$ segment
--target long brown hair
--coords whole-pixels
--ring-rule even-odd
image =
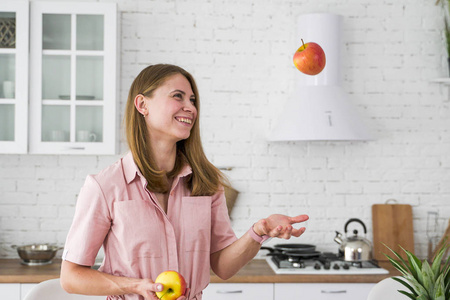
[[[193,196],[209,196],[215,194],[221,185],[229,186],[228,182],[222,172],[209,162],[204,152],[201,141],[199,124],[200,102],[198,90],[194,79],[192,75],[182,68],[174,65],[166,64],[158,64],[149,66],[142,70],[132,83],[129,91],[124,120],[125,124],[127,141],[134,160],[141,172],[148,182],[147,188],[152,191],[162,193],[168,192],[170,187],[167,179],[176,176],[187,162],[192,167],[192,173],[187,182]],[[174,169],[168,173],[158,168],[151,150],[149,136],[145,120],[142,115],[138,112],[134,104],[134,100],[137,95],[141,94],[147,97],[152,97],[154,91],[164,83],[167,79],[176,74],[181,74],[189,81],[196,100],[195,104],[197,111],[197,117],[191,130],[190,135],[187,139],[177,142],[177,154]]]

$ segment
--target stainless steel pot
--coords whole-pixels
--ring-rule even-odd
[[[21,263],[27,265],[42,265],[51,264],[52,260],[55,256],[58,250],[63,248],[53,245],[47,244],[29,244],[31,245],[18,246],[14,245],[11,247],[17,249],[18,254],[22,261]]]
[[[364,236],[368,233],[365,225],[360,219],[352,218],[347,221],[344,228],[346,238],[342,239],[342,234],[336,230],[336,236],[333,240],[340,245],[339,251],[339,255],[344,258],[345,261],[352,262],[359,262],[372,260],[372,245],[370,241],[364,237],[358,236],[358,231],[355,229],[353,232],[353,236],[347,237],[347,228],[349,224],[353,222],[357,222],[361,224],[364,230]]]

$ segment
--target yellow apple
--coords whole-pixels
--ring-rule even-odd
[[[159,283],[163,285],[163,290],[159,292],[155,292],[158,298],[164,300],[174,300],[181,296],[185,294],[186,288],[186,282],[184,278],[181,274],[176,271],[169,270],[161,273],[156,277],[155,283]]]
[[[316,43],[311,42],[304,44],[302,39],[302,45],[295,53],[293,59],[294,64],[298,70],[305,74],[310,75],[316,75],[320,73],[324,69],[326,62],[326,57],[324,52],[320,45]]]

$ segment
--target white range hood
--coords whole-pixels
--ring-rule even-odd
[[[285,104],[284,109],[279,117],[278,122],[269,136],[270,141],[283,141],[346,140],[372,140],[371,135],[360,118],[356,110],[349,101],[347,95],[341,86],[341,68],[340,64],[341,46],[342,16],[333,14],[308,14],[299,17],[297,27],[298,48],[301,44],[301,38],[306,42],[317,42],[323,49],[326,56],[326,65],[323,71],[317,75],[313,76],[306,75],[295,69],[296,75],[296,83],[294,92]]]

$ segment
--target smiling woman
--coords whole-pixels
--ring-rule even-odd
[[[150,96],[145,96],[140,94],[135,97],[134,104],[136,108],[142,115],[145,119],[151,144],[158,143],[164,143],[169,147],[175,148],[175,144],[179,141],[187,139],[190,135],[191,127],[197,116],[197,109],[195,106],[195,96],[192,91],[189,81],[181,74],[171,76],[155,91]],[[161,169],[171,169],[171,166],[157,166]]]
[[[130,152],[114,164],[95,175],[88,176],[79,196],[74,220],[66,241],[61,272],[61,284],[68,292],[95,295],[110,295],[107,299],[158,299],[157,294],[166,290],[164,284],[153,281],[159,273],[173,269],[186,279],[186,292],[177,299],[201,299],[202,291],[209,283],[211,269],[220,277],[224,279],[231,277],[254,257],[260,248],[262,242],[270,236],[288,239],[292,236],[300,236],[305,229],[293,229],[292,224],[302,222],[309,218],[305,215],[291,217],[280,215],[273,215],[254,224],[248,232],[238,239],[232,230],[226,204],[224,188],[229,186],[224,176],[206,157],[201,144],[198,115],[200,110],[199,94],[193,77],[182,68],[171,65],[154,65],[146,68],[136,77],[130,89],[125,115],[126,131]],[[105,259],[98,271],[91,269],[98,251],[103,244]]]
[[[153,153],[152,144],[160,142],[155,138],[148,140],[152,126],[159,128],[163,126],[154,121],[160,120],[168,127],[173,117],[184,118],[192,120],[193,124],[189,132],[188,138],[179,142],[177,146],[179,151],[173,168],[167,167],[171,172],[168,177],[179,172],[185,158],[190,162],[192,167],[195,171],[189,183],[193,190],[193,195],[212,195],[216,192],[219,185],[225,183],[222,173],[208,161],[202,147],[200,136],[199,121],[196,116],[200,113],[200,103],[198,90],[194,78],[184,69],[171,65],[154,65],[143,70],[133,83],[129,93],[125,116],[127,140],[134,159],[150,186],[157,192],[168,192],[168,186],[165,173],[160,171],[161,167],[157,166],[152,156],[159,153]],[[171,111],[165,112],[165,104]],[[184,112],[183,105],[189,105]],[[164,132],[166,128],[159,129]],[[178,140],[176,136],[171,139]],[[157,114],[162,111],[162,116]]]

